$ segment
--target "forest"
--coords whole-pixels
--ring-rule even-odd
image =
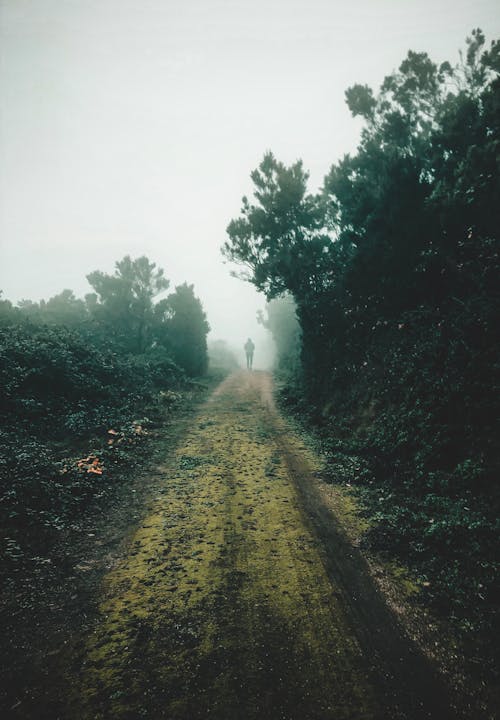
[[[154,418],[176,401],[176,391],[195,377],[205,374],[208,362],[207,347],[208,321],[192,285],[183,284],[161,299],[170,286],[163,270],[145,257],[134,259],[126,256],[117,263],[112,275],[95,270],[87,278],[92,290],[82,301],[68,289],[44,302],[22,301],[15,306],[8,300],[0,300],[0,437],[1,495],[0,516],[6,562],[1,567],[5,577],[47,560],[58,537],[73,519],[104,497],[107,487],[118,482],[125,469],[141,458],[140,446]]]
[[[499,388],[500,72],[500,41],[488,44],[479,28],[472,33],[456,67],[447,62],[436,65],[426,53],[409,52],[397,71],[385,78],[377,94],[369,86],[353,85],[344,94],[352,116],[364,120],[358,150],[333,164],[316,194],[308,189],[308,174],[301,161],[286,166],[269,151],[252,174],[254,198],[243,197],[241,213],[229,223],[223,254],[242,266],[241,276],[262,291],[269,301],[261,322],[272,331],[278,346],[282,404],[313,426],[329,459],[332,478],[356,486],[372,525],[366,542],[389,557],[400,557],[422,577],[425,599],[468,640],[483,638],[490,659],[497,653],[499,588],[498,581],[499,496]]]

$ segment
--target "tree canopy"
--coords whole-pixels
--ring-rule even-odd
[[[201,375],[205,373],[208,365],[207,342],[206,338],[210,328],[200,300],[194,295],[194,286],[186,283],[175,287],[175,292],[169,295],[165,302],[166,319],[166,331],[165,336],[167,345],[170,349],[175,360],[191,376]]]
[[[91,272],[86,278],[97,294],[97,299],[87,296],[88,304],[94,317],[109,327],[116,336],[122,338],[137,352],[143,352],[152,342],[154,319],[154,299],[169,287],[169,282],[164,276],[163,270],[143,256],[133,260],[128,255],[117,262],[115,273],[111,275],[98,271]]]

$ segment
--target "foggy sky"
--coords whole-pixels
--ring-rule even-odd
[[[263,364],[265,333],[256,323],[255,314],[265,301],[250,286],[232,278],[219,253],[228,221],[239,213],[242,195],[252,191],[249,174],[269,148],[287,164],[300,157],[311,172],[311,190],[320,185],[332,162],[356,147],[360,125],[349,116],[343,91],[357,81],[377,88],[383,78],[398,66],[409,49],[428,51],[433,61],[458,61],[458,50],[473,27],[482,27],[489,42],[500,36],[500,4],[495,0],[157,0],[0,0],[0,287],[10,300],[47,298],[69,287],[80,297],[90,290],[84,276],[95,268],[112,273],[114,262],[126,255],[146,255],[162,267],[173,286],[188,280],[203,303],[215,338],[226,338],[240,347],[249,334],[256,341],[256,365]]]

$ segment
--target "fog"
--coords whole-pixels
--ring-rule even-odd
[[[1,256],[0,287],[10,300],[47,298],[68,287],[80,296],[90,290],[84,276],[96,268],[111,273],[116,259],[146,255],[164,269],[172,287],[185,281],[192,283],[206,310],[213,339],[223,338],[240,351],[247,336],[254,338],[256,367],[269,366],[273,347],[267,333],[256,321],[256,312],[266,301],[249,285],[232,277],[219,252],[229,220],[238,214],[243,194],[252,192],[249,174],[269,148],[285,163],[301,157],[311,173],[311,187],[317,187],[333,161],[355,148],[360,127],[350,116],[344,101],[344,89],[356,82],[377,86],[401,61],[409,49],[428,51],[433,61],[455,61],[470,29],[481,26],[489,41],[500,34],[499,0],[350,0],[251,0],[0,0],[0,218]]]

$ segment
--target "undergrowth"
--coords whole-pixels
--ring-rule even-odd
[[[471,657],[481,654],[490,673],[496,673],[498,654],[497,643],[500,599],[498,550],[500,497],[496,480],[500,463],[497,444],[497,396],[493,389],[498,366],[492,353],[494,328],[491,316],[483,313],[483,327],[477,327],[477,314],[467,317],[462,307],[435,318],[426,313],[401,320],[392,328],[380,328],[364,353],[368,360],[354,368],[339,364],[329,379],[328,390],[320,396],[298,375],[281,375],[281,402],[315,430],[327,457],[331,480],[355,486],[371,526],[363,542],[387,558],[395,558],[408,565],[421,580],[420,600],[451,623],[464,643],[471,645]]]
[[[0,520],[3,561],[2,570],[8,577],[23,564],[47,557],[59,536],[81,513],[94,507],[121,478],[124,469],[140,463],[153,427],[178,400],[180,388],[187,384],[184,374],[165,353],[154,349],[141,357],[119,354],[111,344],[97,343],[80,328],[77,332],[64,327],[23,324],[0,328]]]

